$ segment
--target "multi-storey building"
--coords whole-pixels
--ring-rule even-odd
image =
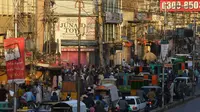
[[[61,59],[66,61],[67,59],[68,63],[72,63],[77,64],[78,62],[78,36],[79,34],[77,33],[78,29],[78,3],[76,3],[76,0],[70,0],[66,1],[60,0],[55,0],[54,10],[54,14],[57,18],[58,16],[58,21],[55,26],[55,39],[58,40],[59,46],[59,51],[61,54]],[[83,0],[81,11],[81,39],[81,53],[80,51],[81,59],[81,63],[82,65],[89,64],[95,64],[98,59],[98,43],[96,39],[96,16],[94,12],[95,8],[95,4],[94,4],[93,0]]]
[[[18,37],[25,37],[26,39],[30,39],[36,40],[33,38],[37,37],[38,42],[37,47],[41,52],[42,50],[42,46],[43,42],[42,40],[42,44],[40,39],[44,38],[43,37],[43,19],[42,21],[43,16],[44,0],[41,0],[36,2],[36,0],[0,0],[0,35],[2,35],[5,37],[14,37],[14,16],[15,10],[17,10],[17,20],[16,20],[18,25],[17,29],[18,33]],[[32,48],[35,41],[30,41],[27,47],[25,48]],[[17,1],[17,4],[14,2]],[[37,17],[36,15],[37,12]],[[15,8],[16,5],[16,9]],[[37,22],[37,26],[36,24]],[[39,47],[40,45],[40,49]]]
[[[124,46],[124,59],[128,62],[130,62],[131,57],[133,59],[137,57],[141,59],[142,59],[143,55],[144,55],[145,51],[150,50],[157,48],[155,42],[156,40],[160,40],[160,36],[162,23],[164,18],[160,16],[159,9],[159,2],[156,0],[127,0],[129,1],[123,0],[122,3],[122,11],[124,16],[122,26],[122,33],[121,31],[122,40],[127,41],[132,44],[129,44],[125,43]],[[160,50],[158,49],[153,53],[157,54],[156,52]],[[159,20],[156,18],[160,18]],[[151,44],[149,44],[150,42],[151,40]]]
[[[25,50],[28,51],[30,51],[34,46],[37,41],[36,47],[41,51],[42,51],[44,31],[43,30],[43,12],[44,0],[4,0],[0,0],[0,61],[1,64],[0,69],[1,76],[0,74],[0,83],[7,83],[4,81],[7,81],[7,75],[4,66],[5,66],[3,40],[6,38],[13,38],[14,36],[14,22],[18,23],[17,24],[17,31],[18,37],[24,37],[26,42]],[[15,22],[14,18],[14,14],[17,9],[17,18]],[[15,2],[17,1],[17,5]]]
[[[121,64],[122,54],[122,44],[120,35],[120,31],[121,29],[120,24],[121,24],[123,20],[123,16],[121,12],[121,4],[122,0],[102,0],[103,14],[104,15],[105,15],[103,27],[103,40],[104,46],[103,44],[104,50],[104,58],[105,64],[110,65],[114,65]]]

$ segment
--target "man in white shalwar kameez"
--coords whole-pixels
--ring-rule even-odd
[[[36,86],[36,91],[37,89],[36,98],[36,103],[41,103],[42,101],[42,91],[41,86],[37,85]]]

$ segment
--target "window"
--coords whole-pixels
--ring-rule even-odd
[[[142,103],[146,102],[144,98],[140,98],[141,103]]]
[[[136,100],[137,104],[140,104],[140,98],[137,98]]]
[[[128,99],[126,100],[128,104],[135,104],[135,100],[133,99]]]

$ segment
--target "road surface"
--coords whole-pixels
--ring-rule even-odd
[[[200,112],[200,98],[197,98],[193,100],[181,105],[174,108],[166,111],[167,112]]]

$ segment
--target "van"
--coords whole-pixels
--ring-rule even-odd
[[[187,84],[186,88],[185,93],[188,97],[192,91],[192,82],[190,77],[176,77],[173,82],[175,83],[173,84],[177,85],[173,88],[176,90],[178,89],[175,87],[179,86],[177,84],[177,82],[181,82],[179,81],[183,82],[181,81],[185,82],[186,86]]]
[[[177,77],[174,79],[174,83],[178,82],[179,81],[183,81],[187,84],[185,85],[190,85],[188,84],[192,83],[190,77]]]

